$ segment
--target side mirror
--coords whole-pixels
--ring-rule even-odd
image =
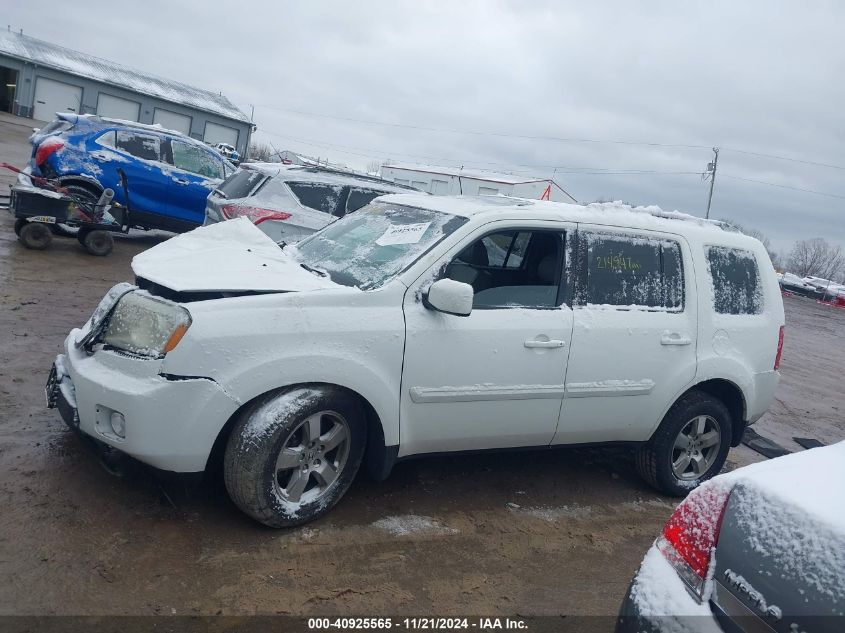
[[[429,287],[428,292],[424,299],[424,304],[427,308],[455,316],[469,316],[472,310],[474,293],[471,285],[448,279],[441,279],[436,281]]]

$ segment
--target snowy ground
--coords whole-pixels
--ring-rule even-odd
[[[279,532],[262,528],[243,516],[228,500],[221,485],[190,491],[175,485],[161,486],[140,468],[119,479],[108,474],[44,404],[43,387],[49,366],[69,329],[82,323],[111,284],[131,278],[129,259],[164,236],[141,236],[119,241],[109,258],[88,257],[73,239],[57,239],[49,251],[26,251],[16,242],[9,215],[0,212],[0,587],[0,614],[246,614],[251,613],[360,614],[615,614],[632,575],[675,503],[656,494],[636,477],[624,452],[588,449],[418,460],[400,464],[390,479],[380,485],[359,478],[343,501],[324,520],[300,529]],[[845,439],[845,399],[841,374],[845,361],[845,311],[819,306],[807,299],[786,299],[787,331],[778,401],[756,430],[794,451],[793,434],[829,442]],[[26,126],[0,116],[0,160],[22,165],[28,155]],[[761,459],[742,446],[731,451],[729,468]]]

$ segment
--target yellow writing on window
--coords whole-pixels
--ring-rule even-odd
[[[623,252],[618,254],[600,255],[596,257],[597,269],[609,269],[617,271],[632,270],[640,270],[641,263],[629,256],[625,256]]]

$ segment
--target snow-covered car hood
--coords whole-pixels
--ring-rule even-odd
[[[296,260],[286,253],[264,233],[246,218],[240,218],[198,228],[172,238],[135,256],[132,261],[132,269],[137,276],[178,292],[228,292],[261,291],[265,292],[306,291],[339,287],[334,282],[303,269]]]

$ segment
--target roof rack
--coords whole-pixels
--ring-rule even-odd
[[[726,231],[737,231],[730,223],[719,220],[704,218],[678,211],[666,211],[655,206],[643,206],[635,207],[629,204],[619,203],[594,203],[583,205],[588,208],[594,206],[599,207],[607,205],[612,205],[617,208],[622,207],[634,212],[641,213],[646,213],[655,217],[672,220],[696,223],[700,225],[709,225],[714,226]]]

